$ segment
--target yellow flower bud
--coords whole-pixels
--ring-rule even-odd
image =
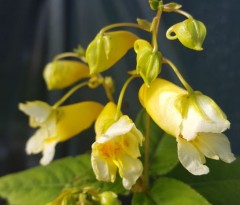
[[[60,61],[55,61],[48,63],[44,69],[43,74],[45,81],[49,90],[60,89],[67,87],[79,80],[89,77],[89,69],[85,64],[75,61],[64,60]]]
[[[178,39],[185,47],[196,50],[200,51],[203,50],[202,45],[204,40],[206,36],[206,29],[205,25],[201,22],[192,18],[189,18],[182,22],[176,24],[170,27],[167,31],[166,35],[169,40],[173,40]],[[171,35],[174,33],[175,33],[175,35]]]
[[[137,54],[137,66],[136,70],[138,74],[140,74],[147,86],[155,79],[156,79],[159,74],[161,70],[162,62],[162,55],[159,51],[155,52],[153,52],[153,48],[152,47],[147,41],[139,39],[140,40],[135,41],[134,45],[134,49]]]
[[[134,34],[130,32],[126,31],[113,31],[115,32],[111,32],[102,34],[98,34],[95,38],[89,45],[86,52],[86,58],[90,68],[90,74],[92,74],[99,73],[108,69],[124,56],[129,49],[132,48],[135,41],[135,40],[139,38]]]

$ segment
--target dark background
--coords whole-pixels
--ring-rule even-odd
[[[42,76],[42,71],[46,63],[52,60],[54,56],[62,52],[71,51],[80,44],[86,47],[100,29],[107,24],[122,22],[133,22],[138,18],[145,18],[151,20],[155,13],[149,9],[147,0],[24,0],[15,1],[11,0],[0,0],[0,112],[0,176],[22,170],[28,167],[37,165],[39,160],[40,156],[25,156],[25,141],[32,135],[33,131],[28,125],[28,118],[18,110],[18,103],[33,100],[42,100],[53,104],[67,90],[47,92]],[[167,14],[163,16],[160,28],[159,46],[165,56],[171,59],[178,66],[188,82],[196,89],[213,98],[225,112],[231,122],[231,129],[225,133],[230,139],[233,150],[236,154],[240,154],[240,69],[239,65],[240,53],[239,47],[240,43],[240,4],[238,0],[227,1],[223,0],[201,1],[197,0],[187,1],[179,0],[178,3],[183,4],[183,9],[191,13],[195,18],[204,22],[207,28],[207,35],[202,52],[193,51],[181,46],[179,42],[166,40],[165,35],[166,28],[185,19],[177,14]],[[67,155],[76,155],[89,148],[94,139],[94,131],[86,131],[79,136],[57,146],[57,158],[63,157]],[[127,76],[125,71],[134,69],[135,57],[131,51],[127,56],[109,71],[103,74],[112,74],[116,81],[116,98]],[[140,80],[131,84],[124,99],[123,111],[134,119],[140,106],[137,100],[137,93],[141,82]],[[107,99],[96,96],[103,90],[99,89],[96,91],[82,90],[75,94],[69,103],[80,100],[98,100],[105,103]],[[179,83],[172,71],[164,66],[161,76]],[[149,39],[150,35],[133,29],[141,37]]]

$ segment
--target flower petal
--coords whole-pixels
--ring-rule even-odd
[[[190,102],[190,104],[186,118],[183,120],[182,129],[182,134],[186,140],[192,140],[196,137],[198,132],[205,132],[220,133],[224,131],[230,127],[230,123],[226,118],[224,114],[214,101],[208,97],[204,95],[197,94],[194,96],[196,101],[194,102]],[[197,103],[197,107],[196,105],[195,103]],[[201,109],[201,111],[198,110]]]
[[[117,160],[115,161],[114,161],[117,166],[119,169],[119,173],[123,180],[122,182],[124,187],[129,190],[135,184],[137,180],[141,175],[143,170],[143,167],[141,162],[139,159],[133,158],[128,155],[124,153],[120,154],[122,155],[119,155]]]
[[[58,142],[59,141],[55,139],[57,138],[54,139],[49,141],[48,139],[47,143],[45,140],[43,151],[43,155],[40,161],[40,164],[45,165],[49,164],[53,159],[55,152],[55,147]]]
[[[99,144],[95,142],[96,143],[93,143],[92,147],[91,162],[93,170],[96,176],[97,180],[104,181],[108,181],[113,182],[115,181],[117,168],[116,165],[114,165],[111,159],[107,159],[106,157],[102,156],[102,154],[99,150]]]
[[[59,140],[60,141],[64,141],[70,138],[88,128],[89,128],[98,116],[101,111],[103,107],[102,105],[96,102],[90,101],[85,101],[87,102],[83,102],[70,105],[64,106],[58,108],[59,112],[58,116],[58,120],[56,130],[56,135],[58,136]]]
[[[140,101],[146,109],[148,113],[155,122],[157,124],[166,132],[176,137],[180,135],[180,129],[182,121],[182,115],[176,104],[183,95],[187,94],[187,92],[179,87],[168,81],[161,79],[154,80],[149,88],[145,84],[140,88],[139,95]]]
[[[40,101],[31,101],[33,102],[21,103],[19,105],[19,109],[27,115],[30,116],[30,124],[32,127],[36,127],[42,124],[48,117],[52,111],[52,110],[51,106],[44,102]]]
[[[235,158],[232,152],[231,153],[230,143],[228,139],[224,134],[218,133],[199,133],[197,138],[194,140],[198,148],[206,157],[218,160],[219,158],[223,161],[227,163],[230,163],[234,161],[236,159]]]
[[[178,146],[178,156],[181,163],[189,172],[195,175],[201,175],[206,174],[209,172],[209,168],[202,164],[205,162],[205,158],[204,157],[194,146],[194,145],[179,137],[177,138]]]
[[[26,144],[26,150],[27,154],[35,154],[39,153],[43,150],[44,144],[44,140],[47,136],[47,131],[45,129],[39,128],[41,129],[38,129],[32,137],[28,139],[28,140]]]
[[[123,135],[129,132],[133,128],[134,124],[126,115],[125,115],[121,117],[117,122],[112,124],[104,134],[99,137],[98,137],[96,141],[99,143],[104,143],[110,140],[115,137]]]

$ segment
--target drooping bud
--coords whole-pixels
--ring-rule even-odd
[[[139,73],[148,87],[152,81],[157,78],[161,70],[162,64],[162,55],[159,51],[155,52],[154,52],[152,47],[147,41],[139,39],[139,40],[136,41],[134,45],[134,49],[137,54],[137,68],[136,68],[138,75]]]
[[[117,195],[113,192],[109,191],[105,191],[107,192],[104,192],[98,195],[100,199],[100,204],[103,205],[121,205],[121,203],[118,199]]]
[[[190,19],[185,20],[170,27],[167,31],[166,35],[169,40],[173,40],[177,39],[186,47],[195,50],[199,51],[203,50],[202,45],[206,36],[206,29],[205,25],[201,22],[192,18],[188,18]],[[175,35],[173,35],[171,34],[175,33]]]
[[[134,43],[138,38],[136,35],[130,32],[126,31],[113,31],[115,32],[111,32],[102,34],[98,34],[95,38],[89,45],[86,52],[86,58],[90,68],[90,74],[92,74],[99,73],[108,69],[124,56],[129,49],[132,48]]]
[[[48,63],[45,67],[43,72],[43,76],[49,90],[60,89],[64,88],[71,85],[77,81],[82,79],[85,78],[89,77],[89,68],[84,64],[80,62],[67,60],[64,60],[60,61],[55,61]]]

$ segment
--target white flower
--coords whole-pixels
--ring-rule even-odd
[[[140,155],[139,147],[142,143],[143,137],[141,133],[135,126],[133,122],[125,115],[121,116],[119,120],[115,122],[113,121],[116,111],[116,106],[112,103],[108,103],[98,118],[95,125],[96,133],[97,133],[96,140],[92,146],[92,151],[91,160],[93,169],[97,179],[101,181],[108,181],[113,182],[115,181],[117,169],[119,170],[119,174],[123,179],[123,185],[126,189],[130,189],[135,183],[137,179],[141,176],[143,168],[141,161],[137,158],[141,156]]]
[[[35,133],[27,142],[26,146],[26,150],[27,154],[37,154],[41,152],[43,155],[40,161],[41,165],[46,165],[50,163],[54,157],[55,151],[55,147],[58,142],[64,141],[70,138],[91,126],[91,125],[101,111],[102,107],[99,103],[93,102],[83,102],[65,106],[55,108],[42,101],[35,101],[31,102],[27,102],[26,104],[20,103],[19,108],[22,111],[30,117],[29,123],[31,127],[38,128]]]
[[[195,92],[190,94],[185,90],[168,81],[161,79],[156,79],[148,89],[144,84],[141,88],[139,93],[140,101],[154,121],[165,131],[169,134],[176,137],[178,144],[178,157],[183,166],[190,172],[195,175],[207,174],[209,172],[209,168],[205,165],[205,157],[230,163],[235,160],[235,158],[231,151],[229,140],[222,132],[223,132],[230,127],[230,123],[222,111],[212,99],[204,95],[199,92]]]

